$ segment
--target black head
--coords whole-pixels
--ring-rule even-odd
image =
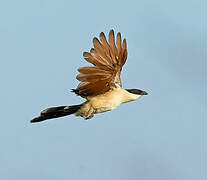
[[[148,93],[144,91],[137,89],[126,89],[128,92],[139,95],[147,95]]]

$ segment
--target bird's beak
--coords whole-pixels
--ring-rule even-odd
[[[142,91],[141,95],[148,95],[148,93],[144,91]]]

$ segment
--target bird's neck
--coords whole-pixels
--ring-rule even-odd
[[[122,89],[122,95],[123,93],[122,98],[122,103],[124,103],[136,100],[142,96],[143,95],[134,94],[129,92],[124,89]]]

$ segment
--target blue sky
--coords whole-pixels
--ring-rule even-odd
[[[206,179],[207,146],[206,117],[207,98],[206,94],[207,60],[207,46],[206,1],[178,1],[154,0],[136,1],[62,1],[39,0],[35,1],[8,1],[0,2],[0,71],[1,91],[0,95],[1,103],[0,150],[0,179],[13,180],[19,179],[42,180],[70,179],[77,180],[87,179],[94,180],[123,180],[127,179],[134,180],[140,179],[145,180],[157,179],[161,180]],[[139,88],[147,91],[150,94],[137,101],[122,105],[114,111],[96,115],[92,120],[86,121],[74,116],[70,116],[37,124],[30,124],[29,121],[43,109],[52,106],[78,104],[84,101],[69,91],[79,85],[75,77],[79,66],[89,65],[82,58],[83,51],[88,51],[92,46],[92,38],[102,31],[108,34],[110,29],[122,32],[122,37],[126,37],[128,45],[128,59],[123,69],[122,76],[123,88]]]

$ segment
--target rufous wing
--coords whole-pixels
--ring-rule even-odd
[[[92,96],[102,94],[108,91],[112,88],[117,86],[121,87],[120,73],[122,68],[126,61],[127,57],[127,47],[125,38],[122,43],[121,33],[117,33],[116,42],[115,41],[114,32],[112,29],[109,33],[109,37],[108,42],[103,32],[100,33],[99,39],[95,37],[93,40],[94,49],[93,47],[89,52],[83,52],[83,56],[86,61],[94,65],[90,67],[81,67],[78,69],[79,73],[76,78],[81,81],[77,88],[72,91],[83,97]]]

